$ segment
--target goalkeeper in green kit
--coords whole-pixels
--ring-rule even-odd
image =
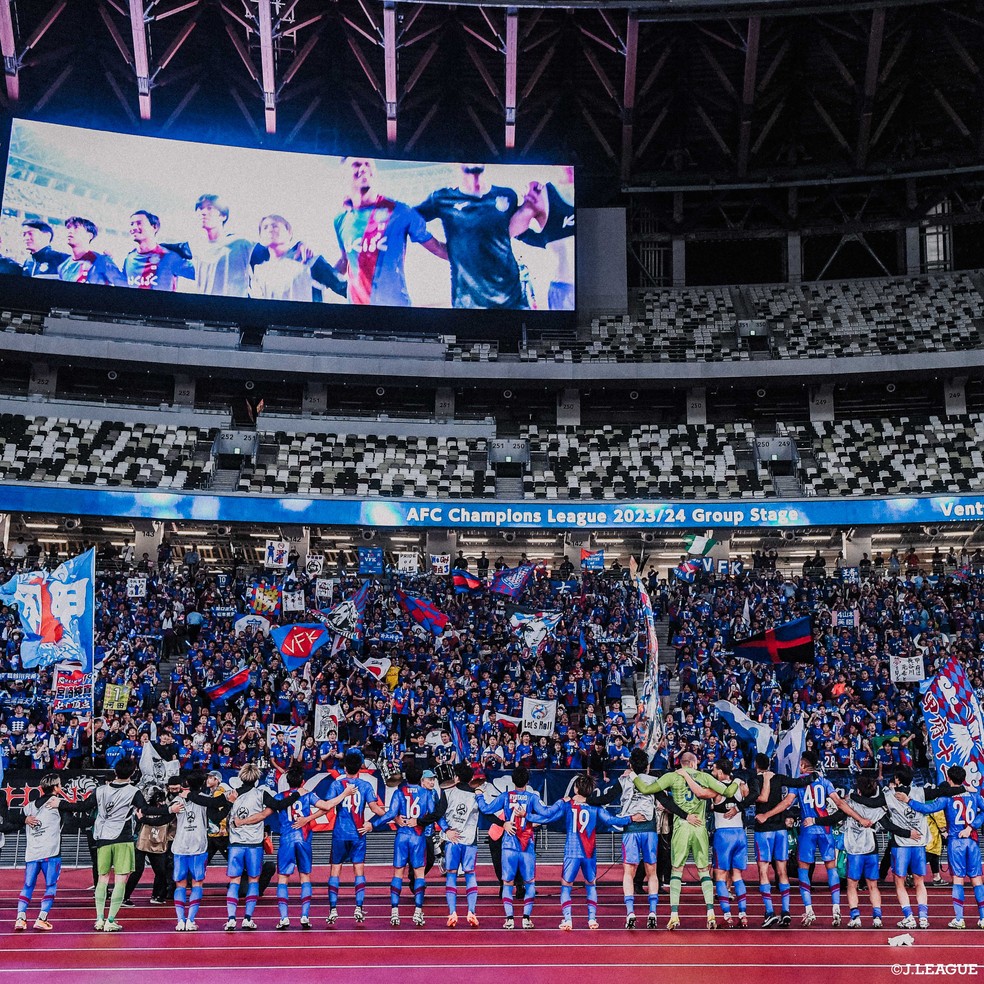
[[[671,795],[675,804],[687,814],[686,822],[675,820],[672,834],[670,850],[671,867],[670,892],[671,915],[666,928],[672,930],[680,927],[679,909],[683,869],[691,854],[700,876],[701,887],[707,908],[707,929],[717,929],[714,908],[714,884],[710,874],[710,848],[708,831],[706,825],[706,801],[718,795],[728,796],[738,792],[739,783],[737,779],[727,786],[708,774],[696,769],[697,757],[689,752],[680,757],[681,767],[676,771],[655,779],[645,776],[637,776],[634,782],[635,788],[644,795],[665,791]]]

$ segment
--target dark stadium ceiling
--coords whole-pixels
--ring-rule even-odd
[[[570,2],[448,3],[347,0],[0,0],[0,36],[7,90],[0,98],[6,113],[176,136],[255,143],[285,149],[362,152],[448,159],[571,161],[579,166],[593,204],[617,198],[622,188],[673,190],[768,190],[854,182],[854,200],[872,183],[894,181],[893,206],[919,212],[925,203],[916,186],[928,178],[939,188],[955,175],[966,189],[984,172],[984,0],[918,2],[866,0],[639,0],[633,3]],[[795,203],[772,217],[775,223],[795,221]],[[776,210],[774,196],[757,207]]]

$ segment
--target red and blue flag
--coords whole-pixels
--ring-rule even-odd
[[[428,632],[437,637],[442,635],[450,623],[449,616],[439,611],[430,601],[409,595],[401,590],[396,590],[395,595],[399,603],[410,618]]]
[[[490,587],[490,592],[516,599],[521,595],[534,571],[534,565],[528,564],[512,569],[506,569],[499,571],[494,575]]]
[[[249,667],[243,667],[224,680],[205,688],[205,692],[213,706],[220,706],[250,686],[250,672]]]
[[[787,663],[815,663],[815,650],[811,617],[806,616],[756,634],[733,645],[734,656],[756,662],[776,664]]]
[[[452,577],[455,594],[476,594],[481,592],[483,587],[481,580],[465,571],[456,570]]]

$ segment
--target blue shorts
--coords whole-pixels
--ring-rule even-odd
[[[947,845],[947,854],[949,867],[952,875],[957,877],[974,878],[982,875],[982,858],[979,842],[969,838],[949,837]]]
[[[365,861],[367,842],[365,836],[347,836],[336,831],[332,833],[330,863],[334,865],[349,863],[356,864],[361,864]]]
[[[238,844],[229,846],[228,852],[227,875],[230,879],[240,878],[245,870],[250,880],[257,880],[261,873],[263,857],[263,844],[253,845],[244,845]]]
[[[285,875],[291,875],[297,870],[300,874],[310,875],[312,868],[312,838],[291,840],[282,837],[279,842],[277,856],[277,866],[278,874]]]
[[[182,884],[189,878],[195,881],[204,881],[206,874],[206,869],[208,857],[208,851],[192,855],[174,855],[173,876],[175,883]]]
[[[398,869],[408,866],[417,870],[422,870],[426,863],[426,838],[410,828],[399,828],[394,844],[394,868]]]
[[[823,863],[836,860],[836,848],[833,836],[827,828],[815,826],[801,828],[798,841],[798,860],[800,865],[808,865],[814,862],[818,852]]]
[[[726,871],[736,869],[743,870],[748,867],[747,850],[747,836],[744,828],[723,828],[715,831],[713,842],[715,864],[718,869]]]
[[[460,870],[467,874],[475,871],[477,855],[477,845],[469,845],[446,843],[444,849],[446,873],[456,873]]]
[[[60,855],[49,858],[26,862],[25,866],[24,885],[33,887],[39,874],[43,876],[47,889],[56,886],[61,873],[62,861]]]
[[[579,872],[582,874],[585,882],[594,882],[596,878],[597,863],[596,858],[588,858],[564,857],[562,880],[572,884],[576,879]]]
[[[655,864],[657,856],[657,834],[653,832],[628,832],[622,834],[622,856],[624,864],[637,865],[640,861],[650,865]]]
[[[502,882],[513,882],[518,871],[526,884],[535,880],[536,856],[534,850],[518,851],[504,848],[502,852]]]
[[[787,834],[785,830],[755,832],[754,839],[756,852],[759,862],[770,863],[774,861],[780,861],[784,862],[788,860],[789,847]]]
[[[873,884],[877,883],[879,875],[879,858],[876,852],[862,855],[847,854],[847,864],[846,871],[848,880],[858,881],[863,877]]]
[[[892,847],[892,868],[895,875],[902,877],[908,874],[919,876],[924,876],[926,871],[926,853],[924,847]]]

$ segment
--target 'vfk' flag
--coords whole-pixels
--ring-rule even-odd
[[[455,594],[472,594],[481,593],[483,586],[481,580],[465,571],[456,570],[453,575],[453,583]]]
[[[272,629],[270,635],[280,654],[285,667],[289,671],[299,669],[310,659],[313,654],[330,640],[332,634],[324,624],[295,624]]]
[[[450,621],[449,617],[437,609],[431,602],[410,595],[400,590],[396,590],[395,595],[400,605],[415,623],[436,637],[441,636],[449,625]]]
[[[490,586],[490,592],[503,595],[515,599],[521,595],[534,571],[534,565],[528,564],[512,569],[505,569],[495,573]]]
[[[250,674],[249,667],[243,667],[224,680],[205,688],[205,692],[213,706],[221,706],[233,697],[246,689],[250,686]]]
[[[776,664],[785,663],[815,663],[815,649],[812,628],[812,618],[806,616],[754,635],[733,645],[734,656],[758,662]]]
[[[592,571],[604,571],[604,550],[593,551],[587,550],[582,548],[580,554],[580,565],[582,569]]]

